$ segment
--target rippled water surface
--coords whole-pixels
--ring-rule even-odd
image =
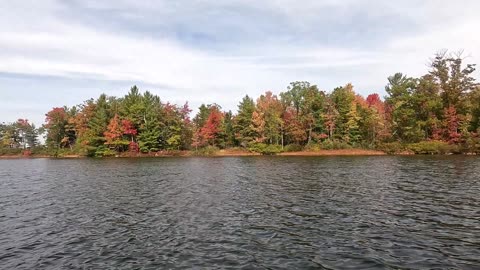
[[[471,157],[246,157],[242,158],[184,158],[80,160],[0,160],[0,269],[179,269],[194,268],[223,269],[383,269],[387,268],[430,269],[480,269],[480,158]]]

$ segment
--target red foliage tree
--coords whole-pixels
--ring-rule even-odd
[[[132,136],[131,137],[131,140],[133,143],[134,139],[134,135],[135,137],[138,133],[137,130],[134,125],[131,121],[127,119],[123,119],[121,122],[123,131],[123,134]]]
[[[111,119],[106,131],[105,130],[104,135],[106,139],[106,144],[113,144],[114,142],[122,137],[124,133],[123,127],[120,120],[119,121],[119,117],[116,113],[115,116]]]
[[[460,121],[455,108],[454,106],[450,106],[444,110],[445,121],[445,125],[446,129],[445,132],[446,140],[450,143],[458,143],[460,139],[461,135],[458,131]]]
[[[52,144],[63,147],[71,145],[72,140],[67,135],[66,130],[66,126],[68,123],[68,115],[65,108],[56,107],[49,111],[46,115],[46,124],[43,126],[48,130],[47,137],[47,143]]]
[[[76,135],[80,143],[87,146],[90,142],[88,134],[90,130],[89,123],[94,116],[96,107],[96,105],[93,100],[89,100],[82,105],[80,105],[81,110],[75,115],[69,119],[69,123],[74,127]]]
[[[208,144],[212,145],[215,144],[215,140],[218,136],[221,130],[221,126],[223,118],[223,113],[215,106],[214,106],[210,109],[210,113],[208,118],[204,125],[200,130],[199,136],[200,138],[200,144],[203,145]]]
[[[307,139],[307,135],[306,131],[301,123],[296,116],[296,112],[293,108],[289,108],[284,112],[283,116],[283,120],[285,128],[286,135],[287,135],[289,140],[292,142],[299,144]]]
[[[45,126],[46,128],[50,128],[56,125],[60,124],[64,124],[67,120],[67,114],[64,108],[56,107],[54,108],[46,114],[46,122]]]
[[[129,144],[128,148],[130,152],[139,152],[139,146],[138,144],[134,139],[138,132],[134,125],[131,121],[127,119],[123,119],[121,122],[123,131],[123,134],[128,135],[131,137],[131,141]]]
[[[383,101],[382,101],[377,93],[374,93],[367,96],[366,101],[368,105],[368,107],[372,107],[376,109],[379,114],[381,115],[385,114],[385,106]]]

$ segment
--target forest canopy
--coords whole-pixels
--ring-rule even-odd
[[[142,92],[134,85],[124,97],[108,96],[104,94],[73,107],[59,106],[47,112],[45,125],[39,130],[22,118],[15,123],[0,125],[1,148],[20,148],[35,147],[38,143],[37,137],[39,132],[45,131],[47,149],[58,151],[63,149],[90,156],[106,156],[124,152],[141,152],[145,153],[161,151],[196,150],[211,147],[220,149],[236,147],[264,153],[310,149],[355,148],[382,149],[393,152],[408,144],[420,148],[419,153],[424,147],[454,146],[457,151],[480,152],[480,88],[471,74],[475,71],[475,64],[465,64],[460,53],[454,54],[445,52],[437,53],[432,60],[428,73],[418,78],[410,77],[402,73],[394,74],[387,79],[386,96],[382,98],[375,92],[365,97],[356,93],[352,84],[337,87],[328,93],[305,81],[293,82],[278,94],[268,91],[256,98],[246,96],[239,102],[237,111],[224,111],[219,104],[202,104],[192,119],[188,102],[181,106],[169,103],[148,91]]]

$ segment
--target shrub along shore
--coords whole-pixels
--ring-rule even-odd
[[[19,119],[16,123],[0,123],[0,156],[109,157],[179,156],[266,155],[300,155],[417,154],[480,154],[480,87],[472,76],[475,69],[475,64],[464,64],[462,55],[445,52],[437,53],[432,60],[428,73],[418,78],[398,73],[388,77],[383,99],[375,92],[364,97],[355,92],[351,83],[335,88],[331,92],[324,91],[306,81],[293,82],[277,95],[269,90],[255,99],[247,95],[239,103],[236,112],[222,110],[221,106],[215,103],[201,105],[192,119],[189,104],[178,105],[165,102],[149,91],[142,92],[134,85],[124,97],[116,97],[103,94],[72,107],[56,107],[46,113],[45,124],[38,129],[26,119]],[[46,145],[41,146],[37,143],[40,135],[45,136]]]
[[[407,145],[403,145],[396,143],[390,143],[381,145],[379,149],[361,149],[355,148],[333,149],[322,149],[315,147],[302,148],[297,145],[289,145],[283,149],[275,149],[269,148],[255,151],[242,148],[236,148],[220,149],[216,147],[210,147],[202,148],[196,151],[188,150],[169,150],[145,153],[139,152],[134,153],[130,152],[117,153],[113,155],[102,157],[137,158],[170,157],[225,157],[268,156],[357,156],[410,155],[478,155],[478,152],[471,152],[443,142],[423,142]],[[0,158],[8,159],[25,158],[85,158],[89,157],[72,151],[61,151],[57,153],[50,153],[45,149],[39,149],[32,151],[23,151],[19,149],[15,149],[15,151],[4,151],[0,153]]]

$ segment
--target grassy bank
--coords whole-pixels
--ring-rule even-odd
[[[139,153],[135,154],[125,153],[104,158],[143,158],[166,157],[233,157],[256,156],[262,156],[262,154],[245,150],[231,149],[223,149],[218,151],[206,154],[200,154],[194,151],[163,152],[149,153]],[[345,149],[343,150],[332,150],[310,151],[285,152],[274,154],[277,156],[359,156],[386,155],[385,152],[372,150],[352,149]],[[20,154],[18,155],[4,155],[0,156],[1,159],[39,158],[88,158],[87,156],[77,155],[64,155],[60,156],[48,155],[35,155],[25,156]]]
[[[206,147],[189,151],[175,151],[175,150],[144,153],[122,152],[118,153],[114,152],[110,155],[103,157],[122,158],[177,157],[193,157],[197,156],[216,157],[230,157],[253,156],[267,155],[288,156],[369,156],[392,155],[450,155],[455,154],[472,155],[476,155],[480,154],[480,147],[475,146],[471,147],[452,145],[444,142],[432,141],[427,141],[423,142],[407,144],[402,144],[394,142],[381,144],[373,149],[357,148],[341,146],[327,147],[320,145],[310,145],[306,146],[294,145],[288,145],[283,147],[276,145],[270,145],[258,144],[248,148],[234,148],[220,149],[216,147]],[[66,149],[51,151],[44,149],[27,152],[16,149],[0,152],[0,158],[4,159],[25,158],[86,158],[87,155],[79,153]]]

